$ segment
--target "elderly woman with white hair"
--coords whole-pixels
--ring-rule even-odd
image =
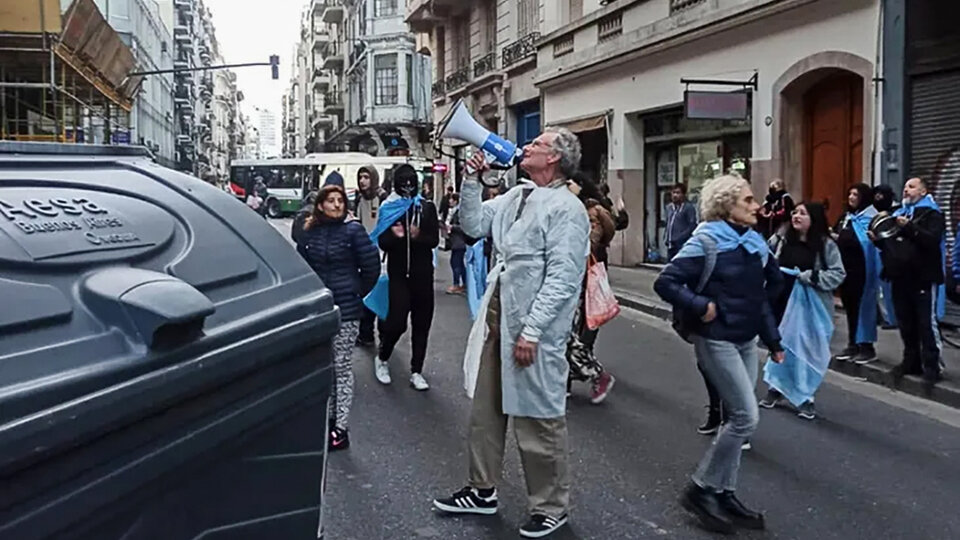
[[[764,238],[754,230],[759,207],[747,181],[738,176],[728,175],[708,181],[701,193],[700,207],[703,221],[654,283],[655,291],[679,312],[694,347],[698,365],[727,408],[727,419],[700,463],[681,499],[684,508],[696,515],[703,526],[712,531],[730,533],[737,528],[763,529],[763,515],[747,508],[735,496],[743,443],[754,433],[760,417],[754,392],[758,369],[756,341],[758,334],[771,352],[773,361],[782,362],[784,355],[776,322],[770,303],[784,283],[775,258],[771,256]]]

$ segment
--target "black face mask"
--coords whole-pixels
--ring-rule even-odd
[[[417,186],[416,181],[401,180],[396,183],[396,192],[403,197],[414,197],[417,193]]]
[[[770,187],[769,188],[769,194],[774,195],[779,191],[778,189],[772,186]]]

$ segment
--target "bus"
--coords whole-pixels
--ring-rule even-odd
[[[418,172],[422,183],[433,183],[433,161],[410,156],[376,157],[363,153],[316,153],[300,158],[242,159],[231,161],[229,191],[242,201],[254,187],[257,179],[262,178],[267,188],[268,195],[265,201],[267,213],[271,218],[279,218],[296,213],[301,208],[304,197],[309,193],[318,189],[333,171],[337,171],[344,179],[344,186],[351,201],[357,189],[357,172],[363,165],[376,167],[381,184],[392,178],[393,168],[401,164],[411,164]]]

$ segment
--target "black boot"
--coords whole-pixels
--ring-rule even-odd
[[[730,517],[734,525],[743,528],[758,530],[764,530],[764,516],[759,512],[751,510],[744,506],[742,502],[737,499],[733,491],[725,491],[718,496],[721,509]]]
[[[708,407],[708,414],[707,418],[703,424],[697,428],[697,432],[703,435],[713,435],[717,433],[723,421],[722,406],[711,407]]]
[[[721,507],[720,495],[692,483],[683,493],[680,501],[683,508],[695,515],[704,529],[724,534],[732,534],[735,530],[732,520]]]

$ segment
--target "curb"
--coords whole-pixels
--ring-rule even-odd
[[[960,409],[960,389],[952,385],[944,385],[940,383],[931,388],[924,384],[921,378],[916,376],[906,376],[898,382],[888,373],[889,367],[879,362],[863,365],[832,360],[829,366],[831,370],[914,396],[932,401],[954,408]],[[672,310],[663,305],[642,297],[615,291],[615,296],[621,306],[645,313],[668,322],[672,320]]]

